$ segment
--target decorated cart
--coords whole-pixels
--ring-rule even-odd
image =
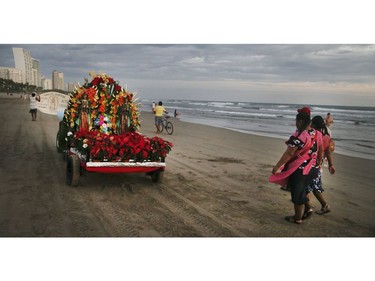
[[[154,182],[162,182],[166,165],[165,159],[173,144],[158,137],[148,138],[138,132],[140,126],[139,115],[139,105],[136,98],[136,93],[130,93],[111,77],[105,74],[97,75],[91,74],[92,81],[85,80],[85,84],[76,88],[70,95],[70,99],[57,133],[56,144],[59,152],[63,152],[66,156],[67,160],[66,174],[67,178],[67,185],[78,186],[80,175],[85,171],[103,173],[145,173],[150,176]]]

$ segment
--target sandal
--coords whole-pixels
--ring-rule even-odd
[[[302,220],[309,219],[313,213],[313,209],[311,208],[310,208],[306,211],[304,211],[304,213],[302,217]]]
[[[322,208],[321,207],[320,211],[315,212],[320,215],[322,215],[330,212],[331,211],[329,205],[327,204]]]
[[[281,190],[290,192],[291,190],[291,188],[287,186],[281,186],[280,188]]]
[[[302,224],[302,219],[299,220],[295,219],[295,216],[286,216],[285,219],[286,221],[297,224]]]

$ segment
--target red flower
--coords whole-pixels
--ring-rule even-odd
[[[91,84],[94,86],[95,86],[103,82],[103,79],[100,77],[96,77],[92,80]]]
[[[121,96],[120,98],[119,96],[118,102],[119,106],[123,105],[125,102],[125,98]]]
[[[91,88],[88,88],[84,89],[84,90],[88,97],[88,100],[93,101],[96,94],[96,90],[90,87]]]
[[[99,112],[104,113],[105,113],[105,105],[103,102],[99,107]]]
[[[82,152],[87,153],[88,150],[92,159],[101,161],[105,158],[111,161],[120,161],[118,160],[126,161],[132,159],[136,161],[159,161],[166,157],[170,150],[173,144],[157,137],[150,139],[136,132],[129,132],[119,135],[112,134],[110,135],[96,131],[80,130],[73,135],[79,150],[85,142],[89,147]]]

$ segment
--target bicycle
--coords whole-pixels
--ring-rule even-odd
[[[173,124],[168,120],[170,117],[171,116],[166,116],[162,118],[161,129],[160,133],[161,132],[163,132],[164,128],[168,134],[171,135],[173,134]]]

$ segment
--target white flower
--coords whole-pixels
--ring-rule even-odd
[[[87,148],[89,146],[86,144],[87,143],[83,144],[83,148]]]
[[[69,132],[68,131],[67,136],[70,136],[74,134],[71,132]]]

